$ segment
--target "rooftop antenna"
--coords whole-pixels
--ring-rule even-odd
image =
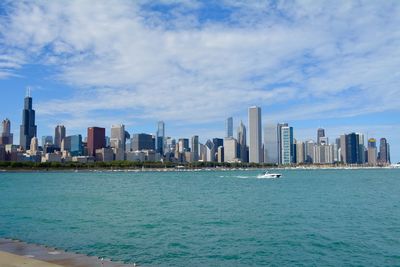
[[[26,95],[27,97],[31,97],[31,88],[28,86],[26,89]]]

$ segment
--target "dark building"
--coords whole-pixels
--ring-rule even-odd
[[[379,161],[381,164],[385,164],[390,163],[389,145],[387,142],[386,138],[382,138],[380,139],[379,156]]]
[[[355,133],[350,133],[352,134],[345,135],[346,156],[346,163],[349,164],[355,164],[362,163],[361,160],[362,157],[359,154],[360,151],[359,146],[359,136]]]
[[[152,135],[143,133],[139,134],[134,134],[132,135],[131,144],[131,149],[132,151],[149,150],[155,150],[155,140]]]
[[[105,148],[106,144],[105,139],[105,128],[95,127],[90,127],[89,129],[88,127],[87,142],[87,147],[88,155],[91,156],[96,156],[96,149],[98,149]]]
[[[24,102],[24,108],[22,114],[22,124],[20,127],[20,146],[25,150],[29,150],[30,148],[31,139],[37,135],[37,127],[35,124],[35,112],[32,108],[32,99],[29,92],[27,93],[29,94],[25,97]]]
[[[219,149],[218,148],[218,147],[223,146],[223,139],[219,138],[213,138],[212,142],[213,142],[215,150]]]
[[[323,128],[319,128],[317,131],[317,144],[320,145],[321,145],[321,141],[320,139],[324,137],[325,137],[325,130]]]
[[[165,129],[165,124],[163,121],[159,121],[156,135],[156,152],[160,153],[162,156],[164,153],[164,147]]]

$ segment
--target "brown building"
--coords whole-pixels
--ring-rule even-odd
[[[88,127],[87,142],[87,147],[88,155],[91,156],[96,156],[96,149],[100,149],[105,147],[106,146],[105,139],[105,128],[95,127],[90,127],[89,129]]]

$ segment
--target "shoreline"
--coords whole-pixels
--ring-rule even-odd
[[[139,266],[136,264],[127,264],[120,262],[88,255],[72,252],[68,252],[65,250],[54,248],[39,244],[29,243],[16,239],[12,239],[0,237],[0,266],[10,266],[14,267],[21,266],[35,267],[44,266],[52,267],[61,266],[77,267],[82,266],[123,267]]]
[[[399,169],[399,166],[295,166],[291,167],[285,166],[263,167],[258,167],[198,167],[168,168],[101,168],[97,167],[89,168],[23,168],[15,168],[8,169],[0,168],[0,173],[22,173],[41,172],[45,173],[58,172],[82,173],[105,172],[135,172],[133,173],[142,172],[186,172],[209,171],[247,171],[270,170],[364,170],[375,169],[373,170],[382,169]]]

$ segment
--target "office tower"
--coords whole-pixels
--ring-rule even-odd
[[[13,135],[11,132],[11,124],[10,120],[6,118],[2,123],[2,132],[0,138],[0,144],[5,145],[9,144],[13,144]]]
[[[215,145],[214,144],[211,140],[207,140],[207,141],[204,146],[205,150],[205,161],[211,162],[215,161],[215,152],[218,148],[219,147],[215,148],[214,149]]]
[[[376,165],[377,163],[377,152],[376,139],[374,138],[369,138],[368,141],[368,147],[367,151],[368,159],[368,164],[371,165]]]
[[[97,127],[90,127],[88,128],[87,139],[87,145],[88,155],[91,156],[96,156],[96,150],[99,149],[103,148],[106,146],[105,133],[105,128]]]
[[[356,164],[360,163],[360,158],[359,151],[360,153],[359,146],[359,135],[355,133],[351,133],[347,135],[345,135],[346,158],[346,163],[349,164]]]
[[[256,163],[261,163],[262,157],[262,144],[261,137],[262,139],[261,117],[261,108],[259,107],[253,106],[248,109],[249,141],[249,162]]]
[[[160,155],[164,155],[164,147],[165,129],[165,124],[163,121],[159,121],[158,124],[156,136],[156,153],[157,151]]]
[[[316,145],[313,140],[309,140],[305,142],[305,163],[307,163],[312,164],[314,161],[314,148]]]
[[[287,164],[295,163],[293,155],[294,153],[293,145],[294,147],[293,136],[293,128],[288,126],[281,126],[280,130],[281,134],[280,136],[281,152],[281,157],[280,164],[286,165]]]
[[[282,127],[287,127],[288,125],[288,123],[278,123],[277,126],[277,138],[278,148],[277,146],[278,154],[278,163],[281,164],[282,164],[282,141],[281,137],[282,133]]]
[[[246,128],[242,121],[241,121],[239,126],[237,130],[237,134],[238,150],[238,158],[239,158],[241,162],[248,162],[247,148],[246,135]]]
[[[224,151],[224,162],[232,162],[237,160],[237,140],[232,137],[226,137],[224,140],[224,147],[223,145]]]
[[[219,148],[217,147],[224,146],[223,139],[221,138],[213,138],[212,141],[215,151],[216,153],[216,150]]]
[[[231,117],[227,118],[226,123],[226,136],[224,137],[233,137],[233,119],[234,118]]]
[[[303,142],[297,142],[297,141],[295,142],[296,148],[297,157],[296,155],[297,160],[296,163],[305,163],[305,158],[306,160],[305,153],[305,143]]]
[[[389,149],[389,145],[387,142],[386,138],[381,138],[380,140],[379,157],[379,163],[381,164],[385,164],[390,163]]]
[[[346,157],[347,153],[346,148],[346,135],[340,135],[340,148],[339,146],[340,150],[340,160],[341,162],[346,164],[347,163],[347,159]]]
[[[333,151],[334,146],[333,145],[329,145],[321,144],[322,145],[318,145],[314,146],[314,163],[317,164],[332,164],[334,161],[334,149]]]
[[[65,138],[66,134],[66,130],[64,125],[57,125],[55,129],[54,145],[58,148],[61,148],[61,144],[63,139]]]
[[[155,150],[155,142],[153,136],[149,134],[141,133],[139,134],[134,134],[132,135],[131,144],[131,149],[132,151],[149,150]]]
[[[82,137],[79,133],[79,135],[66,136],[63,140],[63,150],[66,151],[70,152],[71,156],[82,156],[83,154],[83,150]]]
[[[264,129],[264,162],[270,164],[277,164],[279,163],[278,156],[278,142],[277,129],[277,125],[266,125]]]
[[[53,145],[53,137],[51,136],[42,136],[42,147],[44,147],[46,145]]]
[[[31,139],[37,135],[37,127],[35,124],[35,110],[32,109],[32,97],[30,96],[30,92],[29,90],[27,95],[24,99],[24,108],[22,114],[22,123],[20,127],[20,146],[25,150],[29,150],[30,148]]]
[[[126,141],[126,135],[125,126],[122,124],[118,125],[112,125],[111,129],[110,146],[112,148],[117,148],[122,150],[125,151]]]
[[[35,155],[39,152],[38,147],[38,139],[35,137],[34,136],[31,140],[30,145],[30,155]]]
[[[325,130],[321,128],[320,127],[317,131],[317,144],[320,145],[321,145],[321,138],[325,137]]]
[[[218,146],[217,155],[218,155],[217,160],[219,163],[224,162],[224,147],[220,146],[219,148]]]
[[[360,133],[355,133],[358,135],[359,145],[358,150],[359,148],[358,157],[358,163],[360,164],[364,164],[366,162],[365,153],[365,148],[364,135]]]
[[[191,138],[191,149],[193,156],[192,155],[192,160],[195,162],[199,160],[199,137],[196,135]]]

